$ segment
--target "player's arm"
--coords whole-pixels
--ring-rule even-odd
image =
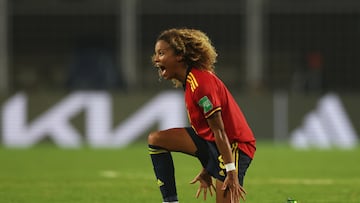
[[[222,190],[229,190],[231,197],[231,202],[239,202],[240,197],[245,200],[244,194],[245,192],[241,186],[240,186],[238,178],[237,171],[234,166],[234,159],[232,155],[230,144],[225,130],[224,125],[221,114],[220,110],[211,115],[207,120],[208,123],[215,137],[215,141],[218,149],[223,159],[227,171],[227,175],[223,185]]]
[[[224,164],[233,163],[234,163],[234,159],[232,156],[232,154],[229,141],[225,131],[223,121],[221,115],[221,111],[219,110],[211,115],[207,120],[208,123],[215,137],[215,141],[218,149],[223,158]]]

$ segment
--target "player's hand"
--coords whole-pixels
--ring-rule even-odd
[[[193,184],[197,182],[200,182],[200,185],[198,189],[196,194],[196,198],[198,198],[203,190],[204,197],[204,201],[205,199],[206,201],[207,191],[209,188],[210,196],[214,195],[212,190],[216,191],[212,181],[212,177],[207,172],[204,168],[190,183],[191,184]]]
[[[237,173],[234,171],[229,171],[224,181],[223,185],[221,189],[225,191],[224,194],[224,196],[228,195],[229,193],[230,197],[231,203],[238,203],[240,200],[240,198],[245,201],[245,198],[246,192],[243,187],[239,184],[239,181],[237,177]]]

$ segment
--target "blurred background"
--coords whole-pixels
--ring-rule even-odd
[[[25,92],[29,100],[29,120],[36,118],[71,93],[79,91],[103,91],[109,93],[114,99],[114,125],[124,120],[158,93],[172,88],[170,83],[163,82],[159,83],[157,74],[150,61],[156,38],[162,30],[175,27],[195,28],[204,31],[212,40],[219,54],[216,72],[234,94],[259,139],[284,141],[291,137],[291,132],[302,126],[307,113],[318,110],[318,102],[324,95],[331,93],[339,96],[342,107],[335,112],[346,113],[343,120],[354,136],[360,129],[360,79],[360,1],[356,0],[212,0],[102,0],[0,0],[0,103],[4,113],[6,104],[17,92]],[[75,124],[84,133],[81,120]],[[3,126],[7,118],[3,115]]]

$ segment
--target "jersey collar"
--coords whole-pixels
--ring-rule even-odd
[[[190,67],[188,67],[186,72],[185,81],[183,82],[183,86],[184,92],[186,88],[186,84],[187,78],[192,68]]]

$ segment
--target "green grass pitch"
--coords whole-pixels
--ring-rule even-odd
[[[128,203],[142,202],[151,203],[161,203],[161,197],[156,184],[151,164],[145,143],[137,143],[122,149],[91,149],[87,148],[67,150],[45,145],[23,150],[0,148],[0,202],[9,203],[56,203],[60,202],[69,203],[111,203],[115,202]],[[360,149],[346,151],[338,150],[314,150],[302,151],[294,150],[285,145],[275,146],[271,144],[259,142],[255,158],[245,179],[245,188],[248,193],[246,203],[285,203],[288,197],[292,197],[300,203],[342,203],[360,202]],[[176,170],[176,176],[180,201],[185,203],[204,202],[203,200],[194,198],[198,186],[188,184],[200,169],[200,165],[195,158],[179,153],[173,153]],[[214,197],[208,198],[206,202],[215,202]]]

